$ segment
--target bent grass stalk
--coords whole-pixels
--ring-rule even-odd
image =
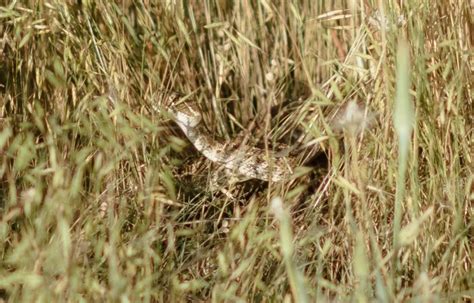
[[[303,275],[299,270],[293,256],[294,252],[292,227],[290,214],[288,212],[283,206],[283,200],[279,197],[274,197],[271,202],[271,209],[279,223],[280,230],[280,245],[289,281],[295,302],[299,302],[304,303],[309,302],[306,289]]]
[[[398,138],[398,171],[396,187],[393,232],[394,266],[393,270],[396,271],[398,266],[397,257],[397,252],[399,248],[401,223],[402,219],[402,208],[405,191],[405,178],[407,167],[411,137],[414,121],[414,112],[409,91],[410,87],[410,71],[409,48],[408,44],[405,40],[401,40],[398,45],[397,62],[396,95],[394,112],[393,117],[394,125]]]

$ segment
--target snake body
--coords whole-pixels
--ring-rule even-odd
[[[221,165],[236,175],[248,179],[258,179],[266,181],[278,182],[289,179],[293,174],[294,167],[298,164],[297,158],[289,156],[281,156],[273,151],[249,146],[240,146],[237,144],[225,144],[209,135],[209,131],[205,128],[200,111],[193,100],[182,98],[177,93],[168,93],[161,97],[167,108],[171,113],[175,122],[198,151],[208,159],[213,162]],[[353,129],[358,128],[362,130],[370,124],[371,117],[367,117],[367,113],[354,102],[350,102],[347,106],[339,108],[340,113],[329,122],[331,127],[336,128],[343,128],[348,125]]]
[[[211,161],[222,165],[227,169],[236,174],[246,178],[277,182],[284,180],[292,174],[292,168],[294,164],[294,159],[287,157],[277,157],[274,152],[254,147],[241,147],[230,151],[228,145],[213,139],[209,135],[202,122],[202,116],[197,108],[190,102],[184,102],[177,105],[172,105],[169,107],[175,122],[198,151]]]

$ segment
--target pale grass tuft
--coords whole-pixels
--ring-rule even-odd
[[[371,112],[365,107],[360,105],[354,101],[350,101],[345,107],[341,113],[334,119],[334,130],[339,131],[345,131],[352,134],[360,134],[369,129],[374,124],[375,120],[375,115]]]

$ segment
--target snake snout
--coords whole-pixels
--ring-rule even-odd
[[[188,127],[194,128],[195,127],[201,122],[202,117],[199,115],[195,115],[184,113],[186,112],[177,111],[175,114],[176,118],[176,122],[177,122]]]

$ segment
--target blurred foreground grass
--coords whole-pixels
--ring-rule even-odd
[[[232,301],[405,301],[424,302],[469,301],[474,297],[472,204],[474,199],[473,160],[473,14],[468,1],[404,1],[403,7],[390,0],[383,9],[370,1],[353,2],[345,7],[346,1],[216,1],[129,1],[13,1],[0,7],[0,299],[7,301],[191,301],[195,300]],[[303,178],[283,184],[263,184],[248,180],[246,187],[232,187],[233,200],[207,186],[216,169],[193,150],[166,117],[148,110],[163,88],[194,94],[205,113],[208,129],[222,138],[232,138],[256,120],[266,132],[256,134],[256,141],[279,140],[292,125],[299,125],[316,138],[322,133],[302,121],[316,111],[351,100],[363,102],[377,115],[378,125],[356,141],[347,137],[344,152],[333,142],[327,148],[329,160],[322,177]],[[398,140],[392,120],[396,96],[414,104],[413,134],[408,133],[407,157],[398,161]],[[266,114],[268,108],[303,97],[283,126]],[[406,40],[411,62],[397,71],[397,46],[400,40]],[[398,130],[407,122],[403,113],[394,120]],[[272,209],[270,201],[278,196],[281,203]],[[398,173],[400,165],[407,167],[406,175]]]

